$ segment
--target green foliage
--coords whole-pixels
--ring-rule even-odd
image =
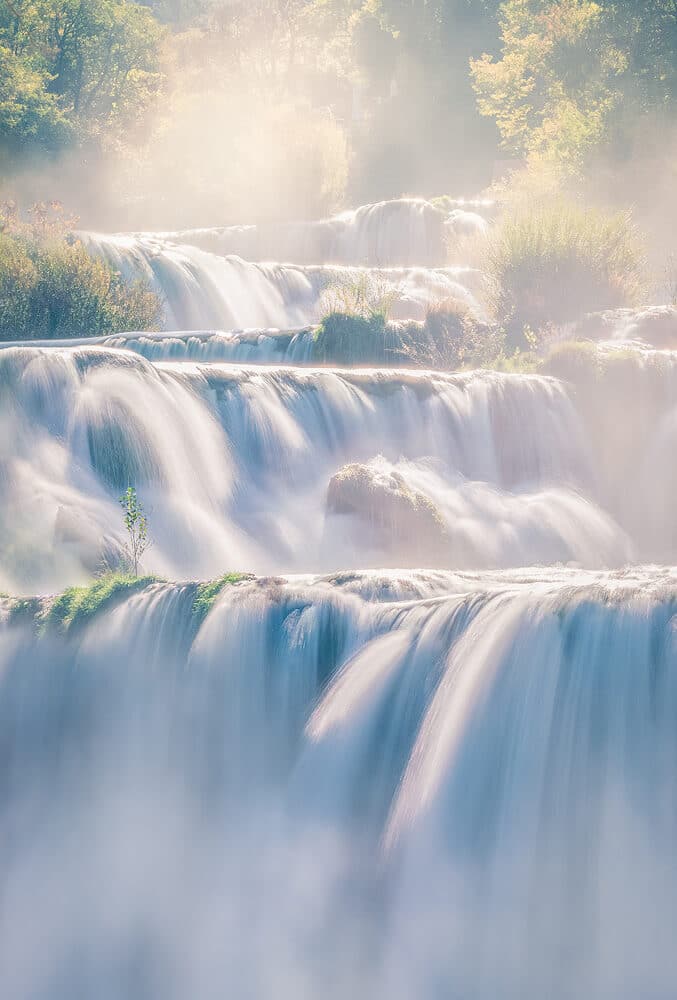
[[[466,305],[451,298],[436,304],[429,309],[423,327],[413,324],[407,326],[408,337],[403,346],[404,354],[410,354],[416,366],[435,369],[456,370],[489,366],[503,353],[505,337],[503,331],[497,327],[478,321]]]
[[[139,577],[113,572],[98,579],[88,587],[71,587],[54,600],[44,619],[44,630],[52,629],[65,634],[86,624],[100,611],[122,601],[158,581],[156,577],[151,576]]]
[[[652,0],[638,5],[634,0],[507,0],[500,7],[501,45],[500,59],[487,54],[471,60],[471,73],[480,113],[494,119],[505,147],[515,156],[555,163],[567,173],[578,172],[594,152],[617,152],[632,145],[639,118],[648,111],[670,114],[677,106],[677,7],[673,0]]]
[[[185,203],[206,222],[216,212],[230,218],[316,217],[339,208],[348,190],[353,203],[415,191],[476,189],[490,182],[499,138],[511,155],[554,164],[570,175],[581,171],[595,153],[624,154],[674,113],[677,100],[677,7],[674,0],[422,0],[252,0],[230,3],[207,0],[4,0],[0,5],[0,168],[24,169],[42,155],[77,146],[86,150],[87,174],[99,157],[106,157],[116,192],[133,190],[160,226],[165,225],[168,202]],[[184,216],[178,224],[196,224]]]
[[[37,269],[23,242],[0,234],[0,338],[7,339],[32,336],[32,321],[34,309],[32,303],[33,293],[38,281]]]
[[[367,269],[347,272],[344,278],[336,278],[324,289],[321,299],[321,306],[325,314],[337,313],[360,317],[369,320],[380,318],[385,322],[389,317],[397,297],[397,288],[384,279],[374,275]]]
[[[127,282],[105,262],[91,258],[80,242],[58,232],[49,224],[22,225],[3,218],[4,231],[0,231],[0,340],[23,339],[47,339],[97,335],[134,330],[151,330],[158,327],[162,312],[160,300],[145,282]]]
[[[588,341],[566,341],[553,345],[542,361],[542,369],[544,373],[549,374],[576,385],[598,379],[602,373],[602,355],[595,343]]]
[[[509,374],[536,374],[540,373],[542,365],[542,358],[530,351],[521,351],[518,349],[511,354],[501,353],[496,356],[487,367],[497,371]]]
[[[324,318],[315,336],[313,351],[313,358],[321,363],[344,365],[376,365],[386,363],[389,351],[389,346],[394,347],[397,341],[392,336],[392,328],[386,321],[384,316],[378,313],[368,317],[342,312],[333,312]]]
[[[138,125],[162,86],[161,55],[163,32],[149,10],[129,0],[13,0],[0,4],[0,146],[10,152],[54,151],[75,139],[96,138],[105,133],[120,133]]]
[[[139,500],[135,488],[129,485],[119,502],[123,510],[125,527],[127,532],[128,539],[125,549],[125,560],[134,577],[138,576],[140,561],[151,544],[148,532],[148,523],[143,506]]]
[[[455,300],[446,300],[431,308],[423,323],[387,323],[382,314],[374,314],[368,317],[344,313],[333,313],[324,319],[316,334],[313,356],[315,360],[328,364],[409,367],[450,370],[491,365],[504,351],[504,336],[498,328],[479,322],[465,306]]]
[[[533,331],[539,340],[549,326],[571,322],[588,312],[636,304],[641,297],[644,265],[640,239],[627,214],[610,215],[564,202],[545,206],[519,207],[506,213],[488,235],[485,248],[485,262],[496,321],[507,329],[509,346],[522,348],[535,346],[525,335],[525,331]]]
[[[470,62],[480,113],[494,118],[505,146],[515,155],[551,158],[568,167],[579,167],[584,156],[604,135],[610,113],[619,98],[617,79],[627,66],[627,55],[613,45],[607,34],[603,8],[592,0],[509,0],[501,6],[502,59],[494,60],[488,54]]]
[[[633,0],[603,0],[601,4],[607,15],[610,27],[618,44],[627,52],[628,66],[624,81],[624,96],[630,99],[634,111],[661,106],[673,109],[677,98],[677,4],[672,0],[642,0],[641,4]]]
[[[565,340],[546,346],[541,353],[516,351],[512,356],[499,356],[490,367],[498,371],[517,374],[537,374],[550,376],[569,383],[578,389],[584,388],[594,394],[599,393],[599,384],[603,379],[615,378],[620,370],[624,369],[631,374],[626,387],[632,392],[638,357],[636,350],[617,348],[605,350],[592,340],[570,341]]]
[[[321,301],[326,314],[316,333],[313,354],[315,359],[323,363],[344,364],[382,364],[388,361],[399,342],[394,325],[388,323],[388,318],[397,295],[397,289],[390,284],[372,276],[366,269],[351,274],[343,280],[336,280],[324,290]]]
[[[251,574],[237,573],[229,573],[215,580],[206,583],[198,584],[192,608],[193,617],[198,625],[205,620],[219,595],[225,587],[247,580],[255,579]]]
[[[72,127],[56,95],[46,90],[44,75],[32,68],[30,64],[5,45],[0,44],[0,156],[6,163],[12,156],[18,156],[36,149],[45,152],[52,152],[65,145],[72,137]]]

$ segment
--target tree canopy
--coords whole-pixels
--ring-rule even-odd
[[[162,84],[161,53],[163,30],[147,8],[126,0],[4,0],[0,5],[1,100],[0,136],[4,149],[34,153],[39,150],[49,151],[73,141],[114,136],[137,125]]]
[[[642,145],[650,122],[656,134],[677,109],[677,0],[474,0],[113,0],[0,0],[0,165],[5,175],[23,164],[67,150],[86,150],[80,161],[90,167],[95,157],[118,157],[110,175],[127,188],[150,183],[161,157],[176,197],[202,192],[211,199],[230,191],[222,210],[231,217],[236,205],[274,215],[277,204],[299,213],[330,212],[344,200],[355,202],[404,194],[478,190],[490,182],[500,146],[512,157],[548,161],[569,172],[580,171],[594,156],[624,156]]]
[[[677,97],[677,4],[672,0],[657,0],[640,6],[627,0],[508,0],[500,6],[500,57],[485,54],[471,61],[471,72],[481,114],[495,119],[504,146],[515,156],[547,158],[566,168],[579,168],[592,151],[628,144],[637,121],[648,112],[674,114]]]

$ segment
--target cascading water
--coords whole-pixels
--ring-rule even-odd
[[[303,264],[327,264],[374,267],[439,267],[447,257],[447,245],[460,237],[483,232],[487,225],[484,215],[491,206],[487,203],[448,202],[442,210],[421,199],[400,199],[361,207],[326,220],[269,226],[241,226],[187,230],[159,234],[172,243],[192,245],[221,255],[235,255],[248,260],[287,260]]]
[[[130,280],[145,279],[160,295],[164,305],[166,330],[223,330],[272,327],[287,329],[319,322],[325,310],[323,297],[334,289],[343,290],[365,281],[373,287],[373,296],[392,300],[392,318],[397,319],[423,319],[428,306],[437,301],[452,298],[480,311],[472,291],[479,288],[481,276],[470,268],[361,268],[332,265],[309,265],[248,262],[237,256],[223,256],[157,236],[103,236],[96,234],[82,234],[83,243],[91,253],[99,255]]]
[[[486,224],[470,205],[407,201],[377,205],[315,224],[84,239],[127,275],[146,277],[164,294],[169,331],[0,348],[0,589],[26,597],[0,597],[0,963],[3,1000],[215,1000],[223,998],[458,1000],[672,1000],[677,980],[672,934],[676,923],[677,579],[673,570],[632,565],[675,560],[677,354],[628,341],[668,323],[666,311],[589,320],[611,342],[558,352],[550,376],[312,368],[313,331],[327,286],[364,278],[397,290],[403,315],[419,316],[428,302],[451,296],[473,303],[476,273],[443,268],[442,243]],[[132,484],[148,512],[152,542],[142,569],[178,582],[127,581],[117,589],[61,592],[119,563],[126,539],[118,498]]]
[[[598,491],[582,427],[562,386],[552,379],[527,376],[248,367],[214,364],[152,363],[130,352],[84,346],[69,348],[10,348],[0,352],[0,379],[6,389],[2,411],[2,567],[5,588],[32,591],[82,579],[118,550],[122,539],[116,498],[132,482],[152,510],[154,546],[147,563],[153,571],[172,576],[216,576],[226,567],[264,572],[419,564],[463,568],[575,561],[590,566],[619,565],[628,559],[631,544],[623,530],[594,502]]]
[[[252,582],[227,586],[203,625],[194,617],[194,585],[155,585],[67,636],[26,619],[24,609],[7,607],[0,627],[3,851],[9,869],[0,903],[0,959],[7,996],[169,998],[235,996],[436,997],[670,997],[676,971],[672,937],[677,896],[673,853],[677,824],[674,767],[677,739],[676,581],[672,573],[658,571],[607,576],[563,571],[527,575],[375,574]]]

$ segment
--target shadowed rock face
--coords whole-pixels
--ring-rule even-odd
[[[430,498],[409,486],[398,472],[360,464],[350,464],[341,469],[330,481],[327,496],[327,514],[351,516],[360,523],[360,533],[368,544],[381,550],[420,559],[422,563],[435,567],[445,565],[449,561],[451,541],[441,514]]]

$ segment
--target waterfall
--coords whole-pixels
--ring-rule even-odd
[[[442,210],[422,199],[399,199],[364,206],[325,220],[271,225],[251,225],[196,229],[161,234],[163,238],[177,244],[188,244],[222,255],[235,255],[250,260],[290,260],[304,264],[336,264],[381,267],[440,266],[446,259],[447,243],[462,236],[483,232],[487,225],[484,216],[489,206],[482,203],[447,202]]]
[[[124,541],[117,499],[131,482],[152,512],[153,547],[147,559],[150,570],[171,578],[219,576],[225,569],[267,572],[426,565],[444,568],[501,567],[571,561],[593,567],[620,565],[629,558],[630,542],[613,515],[604,510],[581,423],[562,385],[553,379],[480,372],[462,375],[384,370],[341,370],[148,361],[135,353],[98,346],[7,348],[0,352],[0,381],[6,388],[0,403],[0,496],[4,514],[0,537],[3,589],[34,592],[81,580],[115,555]]]
[[[35,626],[9,601],[0,613],[0,706],[3,740],[3,854],[9,873],[0,902],[0,960],[7,996],[120,995],[136,1000],[196,995],[409,997],[478,996],[628,998],[671,995],[676,971],[672,936],[677,895],[673,859],[677,820],[674,774],[677,700],[676,579],[671,571],[602,574],[545,570],[529,574],[375,573],[252,581],[226,587],[202,625],[193,618],[194,584],[153,585],[69,635]]]
[[[80,236],[90,253],[100,256],[129,280],[144,279],[161,296],[165,312],[165,328],[169,330],[225,330],[268,327],[287,329],[318,323],[324,312],[323,297],[333,289],[347,289],[366,280],[374,289],[374,295],[393,299],[392,318],[397,319],[423,319],[428,304],[449,298],[464,302],[476,312],[481,312],[475,294],[481,285],[481,275],[469,267],[385,267],[368,269],[335,265],[310,265],[249,262],[237,256],[224,256],[155,235],[117,236],[84,233]]]
[[[85,245],[130,279],[146,279],[163,298],[166,328],[70,341],[0,344],[0,964],[3,1000],[318,1000],[646,1000],[671,1000],[675,991],[677,784],[677,536],[677,351],[671,351],[675,312],[668,307],[593,316],[567,335],[587,342],[557,345],[539,375],[318,367],[313,361],[314,328],[330,300],[356,283],[395,302],[395,316],[420,319],[430,304],[452,296],[480,315],[482,275],[471,268],[445,268],[446,249],[487,227],[488,204],[403,198],[315,222],[150,234],[80,235]],[[119,498],[131,485],[147,513],[150,542],[139,579],[107,573],[125,566],[126,529]]]
[[[151,361],[175,361],[184,360],[208,363],[217,361],[253,364],[279,364],[312,365],[316,328],[305,327],[283,331],[274,328],[225,331],[197,330],[165,332],[135,332],[61,340],[32,340],[31,346],[43,348],[64,348],[101,346],[134,352]],[[0,349],[24,346],[22,341],[8,341],[0,343]]]

